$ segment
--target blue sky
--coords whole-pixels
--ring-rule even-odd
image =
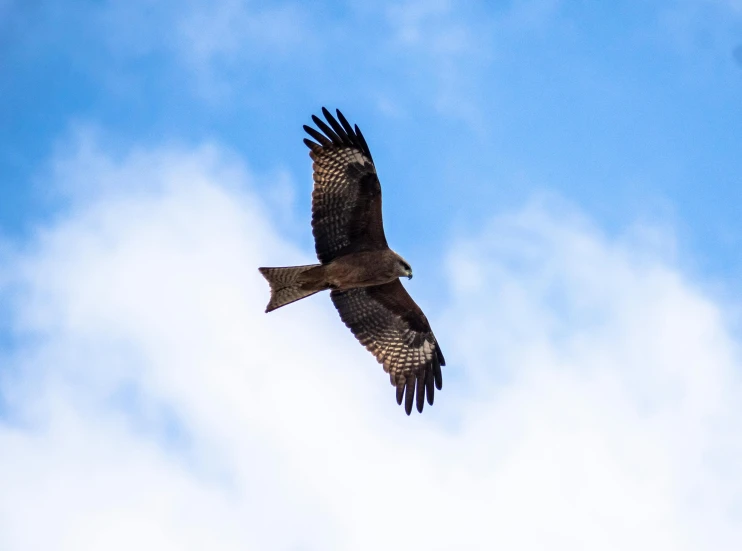
[[[50,548],[43,535],[22,529],[35,512],[23,492],[49,504],[42,512],[58,549],[94,548],[126,523],[136,527],[117,540],[122,546],[182,549],[221,534],[226,548],[371,548],[407,540],[391,528],[360,537],[388,487],[373,474],[375,464],[392,469],[398,454],[423,466],[410,483],[428,504],[447,502],[439,546],[450,549],[460,529],[469,529],[472,549],[487,542],[513,549],[541,549],[545,542],[570,548],[732,549],[742,538],[739,521],[742,453],[731,436],[742,430],[739,323],[742,269],[742,154],[742,4],[736,0],[579,1],[537,0],[455,3],[443,0],[390,2],[106,1],[0,1],[0,373],[0,442],[9,451],[0,465],[18,481],[0,502],[0,548]],[[346,333],[325,296],[263,318],[267,289],[254,267],[311,262],[310,165],[301,127],[323,106],[338,108],[364,131],[381,177],[387,239],[416,269],[408,288],[427,311],[449,361],[443,392],[421,418],[403,419],[377,365]],[[288,383],[294,406],[278,410],[266,374],[277,371],[315,391],[317,399]],[[367,470],[369,481],[350,484],[322,462],[326,450]],[[504,518],[500,536],[470,530],[484,511]],[[45,489],[68,482],[84,489],[64,517],[63,494]],[[305,534],[271,539],[284,512]],[[93,534],[74,519],[101,510],[101,534]],[[277,360],[287,331],[308,350],[297,357],[298,344]],[[149,510],[154,480],[162,480],[163,505]],[[344,390],[359,385],[370,390],[355,403]],[[85,477],[88,468],[100,473],[101,491]],[[355,452],[342,447],[350,432],[360,441]],[[304,453],[317,478],[293,458]],[[428,475],[443,477],[440,487],[424,486]],[[180,498],[204,503],[181,511]],[[595,499],[615,504],[595,513]],[[543,529],[522,535],[534,521]]]
[[[542,2],[469,3],[463,10],[442,2],[364,7],[361,3],[265,4],[243,14],[240,3],[190,3],[191,10],[181,11],[175,2],[4,2],[3,7],[1,140],[4,199],[0,216],[4,232],[20,232],[55,209],[35,176],[73,124],[94,124],[123,148],[127,143],[195,142],[212,138],[246,158],[256,170],[287,169],[299,185],[306,180],[307,160],[300,146],[301,126],[322,105],[342,107],[372,138],[388,194],[389,223],[401,246],[413,244],[404,236],[426,226],[438,243],[453,225],[479,221],[494,210],[521,203],[536,189],[554,190],[580,205],[612,232],[641,217],[670,221],[703,270],[725,278],[742,276],[738,255],[740,223],[737,211],[741,157],[734,152],[742,121],[742,68],[734,62],[733,50],[742,40],[738,6],[725,1],[620,2],[611,4]],[[305,213],[309,204],[305,186],[297,191],[297,212]],[[426,213],[448,207],[445,219],[432,224]],[[262,20],[253,29],[245,23],[254,13]],[[412,200],[425,208],[409,209]]]

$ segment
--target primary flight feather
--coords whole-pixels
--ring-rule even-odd
[[[259,269],[270,285],[271,296],[266,313],[321,291],[331,290],[330,296],[343,321],[361,343],[373,354],[389,375],[399,404],[404,401],[406,414],[410,414],[414,403],[421,413],[426,399],[432,406],[434,399],[434,390],[442,388],[441,367],[446,363],[425,315],[400,282],[399,277],[413,278],[409,263],[388,247],[383,228],[380,184],[369,148],[358,126],[352,127],[338,109],[336,118],[324,107],[322,112],[327,122],[313,115],[312,119],[317,129],[305,125],[304,129],[312,139],[304,139],[313,161],[312,226],[319,265]]]

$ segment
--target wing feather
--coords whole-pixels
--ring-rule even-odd
[[[307,125],[304,125],[303,128],[308,134],[318,142],[318,144],[312,144],[315,146],[320,145],[324,147],[332,147],[332,141],[322,134],[315,129]],[[311,145],[309,149],[312,149]]]
[[[355,127],[355,133],[356,133],[361,144],[366,151],[369,149],[365,139],[360,129],[356,124]]]
[[[334,143],[343,143],[339,136],[323,121],[318,117],[316,115],[312,115],[312,120],[323,133]]]
[[[312,196],[312,224],[316,253],[321,263],[328,263],[338,257],[349,253],[384,249],[388,247],[384,233],[381,206],[381,189],[374,164],[366,142],[357,126],[353,129],[341,112],[337,111],[338,122],[326,108],[321,110],[329,125],[313,114],[312,119],[319,130],[305,125],[304,129],[315,142],[305,138],[304,143],[309,147],[313,165],[314,190]]]
[[[418,372],[416,379],[417,384],[416,388],[416,392],[417,398],[416,405],[418,412],[422,413],[424,405],[425,397],[425,379],[428,373],[424,372]]]
[[[322,112],[325,117],[329,123],[335,133],[344,144],[349,146],[353,145],[346,131],[330,113],[327,109],[323,107]]]
[[[434,388],[435,390],[434,381],[434,376],[432,370],[426,372],[425,377],[426,393],[428,402],[431,406],[433,404],[434,396]]]
[[[446,364],[437,341],[423,312],[406,291],[399,280],[382,285],[341,291],[337,290],[332,291],[331,298],[343,321],[357,338],[377,359],[389,374],[392,385],[396,387],[396,397],[398,404],[405,403],[405,411],[409,415],[414,404],[421,413],[426,399],[431,406],[434,400],[434,389],[442,389],[441,365]]]
[[[337,111],[338,119],[344,130],[347,136],[354,135],[353,127],[349,123],[343,114],[338,110]]]

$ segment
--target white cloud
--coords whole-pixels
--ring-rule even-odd
[[[495,219],[481,234],[456,241],[449,258],[453,301],[444,311],[427,308],[449,362],[435,406],[408,419],[397,405],[385,374],[341,324],[326,297],[315,297],[269,315],[262,314],[269,294],[256,266],[308,262],[311,257],[282,240],[261,198],[251,189],[252,173],[216,147],[134,152],[115,160],[91,143],[54,163],[54,185],[73,190],[69,212],[16,250],[1,276],[3,300],[10,298],[17,347],[4,359],[0,387],[8,412],[0,422],[0,548],[5,549],[418,549],[739,549],[741,477],[739,351],[725,323],[724,310],[678,271],[660,239],[645,240],[640,230],[613,241],[563,206],[535,206]]]
[[[258,50],[264,54],[287,54],[301,46],[303,41],[307,39],[302,23],[303,15],[296,4],[287,4],[260,9],[248,2],[241,0],[223,0],[219,2],[199,2],[176,23],[180,40],[180,45],[186,57],[198,65],[213,62],[215,57],[225,57],[238,58],[253,54]]]
[[[111,60],[126,60],[165,55],[165,59],[186,72],[188,86],[193,88],[204,100],[222,100],[232,92],[237,74],[249,79],[256,67],[291,61],[311,51],[313,42],[308,15],[302,4],[290,1],[270,4],[253,2],[246,0],[190,0],[186,2],[151,0],[133,0],[128,2],[106,1],[95,7],[81,9],[78,17],[86,31],[101,42]],[[162,67],[163,78],[173,78],[167,71],[171,63],[164,63]],[[120,86],[121,74],[110,75],[116,86]],[[106,66],[102,71],[111,72]]]
[[[277,3],[267,6],[245,0],[219,0],[215,2],[207,2],[203,0],[191,0],[185,3],[147,0],[137,0],[133,2],[106,1],[94,14],[108,44],[123,55],[141,55],[155,49],[171,50],[183,57],[186,62],[199,65],[217,58],[236,60],[250,55],[270,53],[285,54],[297,47],[301,47],[305,31],[302,22],[304,15],[298,3],[292,2]]]
[[[560,0],[517,0],[497,6],[478,3],[461,4],[445,0],[405,0],[385,3],[386,23],[389,28],[389,40],[382,44],[389,59],[394,60],[390,65],[401,64],[405,81],[420,88],[428,103],[440,114],[464,122],[475,132],[483,134],[487,131],[483,123],[492,109],[492,89],[491,76],[499,60],[512,58],[512,47],[543,33],[559,19]],[[391,101],[385,97],[380,100],[380,110],[384,112]]]
[[[389,31],[389,40],[381,43],[388,57],[395,60],[395,64],[401,63],[404,79],[419,86],[425,96],[425,104],[429,103],[440,113],[463,121],[476,130],[481,131],[481,107],[477,98],[481,84],[479,76],[490,59],[493,44],[491,19],[489,15],[479,20],[475,20],[447,0],[426,1],[408,0],[404,2],[393,2],[385,6],[386,21]],[[381,110],[389,102],[388,98],[383,98]]]

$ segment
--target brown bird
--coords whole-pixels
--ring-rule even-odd
[[[293,267],[258,268],[270,285],[271,296],[266,313],[324,290],[331,290],[331,298],[343,321],[361,343],[373,354],[389,375],[399,405],[405,400],[405,411],[409,415],[416,397],[416,408],[422,413],[425,397],[432,406],[434,399],[434,388],[442,389],[441,366],[445,365],[444,358],[426,317],[401,284],[399,277],[412,278],[411,266],[388,246],[383,229],[380,184],[369,148],[358,126],[352,127],[338,109],[336,119],[323,107],[322,112],[329,125],[313,114],[312,119],[321,132],[305,124],[304,129],[315,141],[304,139],[313,161],[312,227],[319,264]]]

